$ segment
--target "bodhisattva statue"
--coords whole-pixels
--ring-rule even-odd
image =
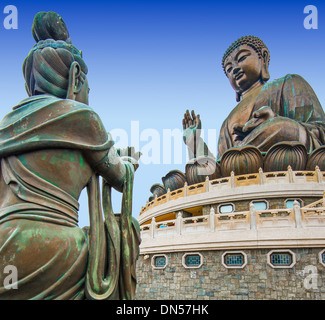
[[[296,142],[304,146],[308,153],[325,144],[325,114],[311,86],[300,75],[290,74],[271,82],[266,82],[270,79],[269,70],[270,52],[261,39],[253,36],[244,36],[237,40],[226,50],[222,62],[224,71],[236,93],[237,106],[231,112],[222,124],[218,145],[218,160],[230,148],[246,146],[254,146],[264,153],[277,143],[286,142],[291,143]],[[200,116],[187,110],[183,118],[184,140],[188,148],[190,159],[202,156],[213,156],[200,136],[201,123]]]
[[[66,25],[60,16],[53,12],[40,12],[35,16],[32,31],[36,43],[23,63],[23,72],[29,97],[18,104],[0,123],[0,149],[1,165],[0,188],[0,299],[133,299],[135,291],[135,266],[140,241],[138,224],[131,214],[133,178],[139,155],[120,157],[109,134],[105,129],[98,115],[88,105],[89,89],[87,79],[87,67],[79,50],[72,45]],[[78,201],[81,191],[87,186],[89,203],[90,227],[85,229],[78,228]],[[2,272],[7,265],[14,266],[18,273],[18,282],[13,285],[17,289],[10,289],[4,285],[7,274]],[[111,187],[123,193],[121,215],[114,215],[111,204]],[[103,177],[102,196],[100,192],[99,176]]]

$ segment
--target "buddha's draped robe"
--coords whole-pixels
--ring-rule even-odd
[[[303,140],[307,151],[310,152],[321,145],[325,144],[325,115],[318,99],[310,85],[300,75],[289,74],[284,77],[265,84],[261,87],[253,89],[232,111],[222,125],[219,138],[218,149],[219,154],[218,159],[227,150],[232,147],[243,145],[253,145],[265,152],[273,145],[278,142],[285,141],[298,141]],[[253,117],[253,113],[264,106],[270,107],[278,117],[274,118],[255,128],[245,137],[243,141],[234,141],[234,136],[232,132],[233,119],[240,119],[239,123],[243,125]],[[289,119],[285,131],[283,127],[283,121],[281,124],[282,128],[277,127],[275,124],[281,121],[281,117]],[[303,127],[299,134],[296,127],[291,120],[294,121]],[[306,138],[301,136],[302,131]]]
[[[86,274],[92,272],[96,264],[89,265],[88,261],[98,260],[98,252],[89,253],[88,247],[98,247],[96,235],[91,226],[88,244],[88,231],[78,228],[78,213],[79,205],[77,199],[62,189],[33,172],[20,160],[19,155],[29,152],[46,149],[62,149],[88,151],[109,151],[113,142],[96,113],[88,106],[78,102],[46,95],[26,98],[6,116],[0,124],[0,155],[1,161],[0,196],[8,194],[16,201],[5,207],[6,199],[2,197],[0,203],[0,299],[84,299]],[[124,291],[118,288],[118,282],[107,298],[132,297],[130,289],[134,281],[134,262],[139,242],[138,231],[131,222],[131,217],[122,213],[121,218],[129,222],[129,229],[125,231],[124,237],[128,237],[129,243],[122,242],[118,224],[115,233],[115,245],[110,245],[110,249],[118,249],[123,244],[134,254],[119,260],[113,266],[106,262],[106,268],[115,269],[118,279],[120,265],[127,264],[130,278],[125,277],[130,284]],[[95,186],[89,194],[90,219],[104,230],[104,237],[112,237],[103,226],[103,221],[95,216],[93,208],[100,206],[100,198],[94,196],[94,192],[98,193],[98,175],[94,173],[92,179]],[[8,275],[4,271],[5,266],[14,266],[18,272],[18,282],[12,285],[18,289],[8,289]],[[101,260],[108,257],[107,249],[109,240],[100,243]],[[130,198],[130,192],[125,195]],[[105,225],[111,225],[108,220]],[[116,226],[116,220],[111,223]]]

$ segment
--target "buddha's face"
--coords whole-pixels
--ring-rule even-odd
[[[232,86],[236,91],[240,91],[244,92],[250,88],[253,84],[260,80],[261,76],[262,68],[262,61],[259,57],[256,51],[251,47],[245,44],[240,46],[233,51],[226,59],[224,63],[224,67],[228,78]]]

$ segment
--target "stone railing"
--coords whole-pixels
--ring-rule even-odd
[[[257,211],[252,203],[250,206],[250,210],[248,211],[217,214],[212,206],[209,215],[196,216],[184,219],[179,211],[176,219],[160,222],[156,222],[153,217],[151,223],[141,226],[141,235],[142,239],[178,236],[194,233],[200,233],[215,232],[231,230],[262,230],[268,228],[284,228],[295,229],[313,227],[325,227],[325,207],[300,207],[299,202],[295,201],[292,209],[277,209]]]
[[[152,208],[173,200],[216,190],[220,190],[245,186],[254,185],[272,184],[295,183],[301,183],[316,182],[321,183],[325,182],[325,172],[320,171],[320,170],[317,166],[314,171],[293,171],[290,166],[289,166],[287,171],[273,172],[264,172],[261,168],[258,173],[235,176],[233,172],[230,177],[209,180],[208,176],[204,182],[188,186],[185,182],[184,187],[173,191],[167,190],[167,193],[159,197],[155,197],[151,202],[147,202],[146,206],[142,208],[140,215]]]

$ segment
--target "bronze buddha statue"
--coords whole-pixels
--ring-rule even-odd
[[[270,53],[263,41],[254,36],[244,36],[235,41],[226,51],[222,60],[223,69],[232,87],[236,93],[237,106],[233,109],[223,123],[220,132],[218,144],[218,154],[217,159],[221,159],[222,155],[229,149],[250,146],[258,148],[261,153],[266,153],[270,148],[279,143],[296,143],[303,146],[309,154],[314,150],[325,144],[325,114],[317,97],[310,85],[300,75],[289,74],[279,79],[269,82],[270,77],[269,70]],[[187,109],[183,121],[183,137],[188,149],[190,158],[196,158],[204,156],[213,156],[200,136],[201,124],[200,116],[193,111],[191,115]]]

